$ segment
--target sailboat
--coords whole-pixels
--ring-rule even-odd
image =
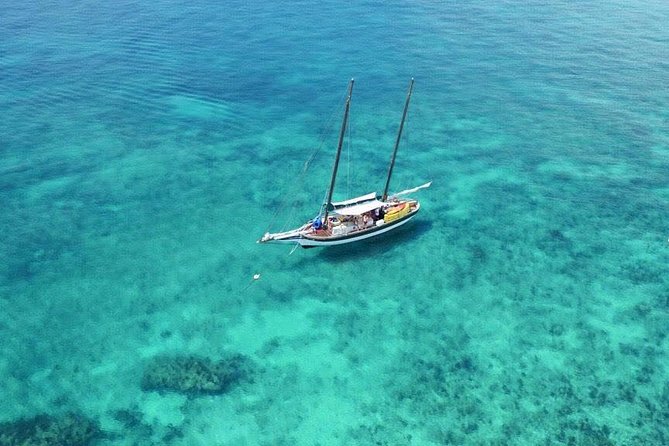
[[[383,192],[380,196],[375,192],[338,202],[332,202],[343,142],[347,127],[354,79],[350,80],[332,175],[326,199],[322,206],[318,216],[299,227],[288,231],[274,233],[266,232],[257,243],[285,243],[296,244],[306,248],[347,244],[371,238],[393,230],[407,223],[417,215],[421,207],[419,201],[405,196],[430,186],[431,182],[409,189],[389,195],[389,188],[398,149],[413,89],[414,78],[410,82],[405,104]]]

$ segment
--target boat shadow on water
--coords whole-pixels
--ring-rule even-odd
[[[313,248],[317,253],[317,257],[330,262],[340,262],[355,261],[374,256],[393,252],[395,248],[401,248],[415,242],[432,228],[433,223],[429,221],[415,221],[403,226],[391,232],[360,241],[354,244],[337,245],[323,248]]]

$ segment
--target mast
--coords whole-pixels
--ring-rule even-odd
[[[354,79],[351,79],[349,85],[348,93],[346,98],[345,111],[339,137],[338,145],[332,176],[328,193],[323,220],[324,227],[327,227],[327,220],[329,209],[332,203],[332,199],[340,158],[344,138],[347,125],[350,106],[350,102],[354,83]]]
[[[407,96],[400,125],[397,137],[388,172],[388,174],[383,194],[381,200],[383,201],[387,200],[389,186],[395,162],[396,156],[400,141],[406,117],[411,96],[414,82],[414,78],[411,79]]]

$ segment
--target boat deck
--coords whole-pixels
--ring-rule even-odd
[[[336,230],[337,226],[324,229],[315,230],[302,236],[305,238],[320,241],[347,239],[377,232],[384,232],[391,227],[398,225],[414,216],[421,207],[417,203],[408,212],[400,217],[386,223],[382,218],[377,220],[372,219],[366,226],[361,226],[354,224],[347,226],[351,229],[340,232]]]

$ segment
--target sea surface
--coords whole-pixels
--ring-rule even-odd
[[[114,0],[0,0],[0,445],[13,445],[49,420],[73,419],[94,428],[69,445],[622,445],[669,445],[669,2],[658,0],[313,1]],[[422,212],[400,231],[357,246],[293,251],[290,246],[255,244],[265,231],[296,227],[317,214],[330,179],[347,82],[355,77],[350,128],[335,191],[335,200],[382,189],[410,78],[416,82],[391,188],[396,191],[433,180],[432,188],[417,193]],[[227,379],[217,391],[182,384]],[[166,373],[161,385],[151,386],[151,373]]]

